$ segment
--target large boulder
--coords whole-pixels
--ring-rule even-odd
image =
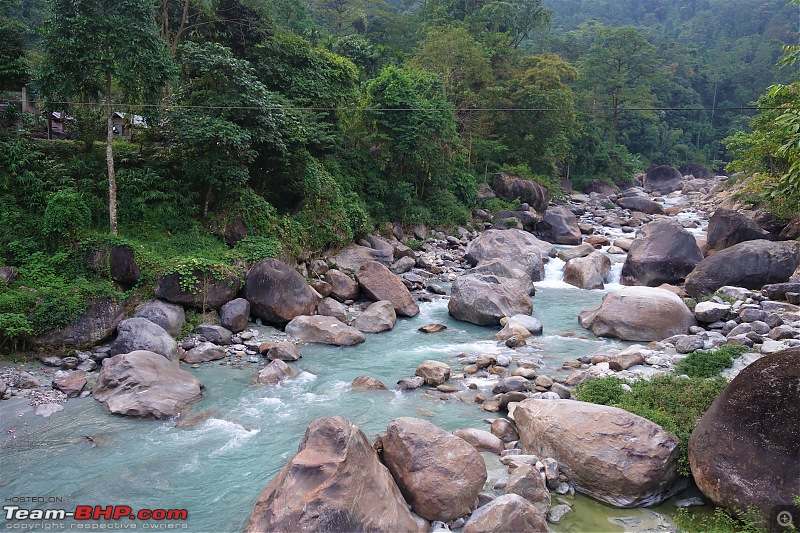
[[[242,284],[240,276],[236,272],[226,271],[222,273],[215,271],[205,272],[196,268],[189,276],[178,273],[174,273],[160,276],[156,281],[155,296],[160,299],[173,303],[200,309],[206,308],[219,309],[222,305],[235,298]]]
[[[247,276],[243,292],[244,298],[250,303],[252,315],[261,319],[271,324],[282,325],[301,315],[308,315],[312,314],[319,300],[318,294],[310,287],[304,277],[286,264],[276,259],[263,259],[253,266]]]
[[[685,289],[690,296],[697,299],[714,292],[721,287],[729,285],[754,289],[758,289],[768,284],[786,282],[800,264],[800,241],[782,241],[754,240],[740,243],[720,251],[704,259],[686,278]]]
[[[139,417],[170,418],[179,415],[181,410],[190,404],[201,399],[203,386],[193,375],[179,368],[177,364],[169,361],[160,354],[148,351],[135,351],[104,359],[92,393],[95,399],[105,403],[111,413]]]
[[[160,326],[144,318],[134,317],[121,322],[117,329],[117,337],[110,347],[110,355],[116,355],[139,351],[155,352],[172,361],[177,361],[178,351],[178,345],[174,338]]]
[[[246,526],[245,533],[334,531],[367,531],[379,533],[414,532],[428,532],[428,524],[408,510],[406,502],[388,471],[381,463],[365,434],[357,427],[342,417],[329,417],[314,420],[309,425],[295,455],[262,491]]]
[[[500,533],[515,532],[538,533],[548,533],[550,530],[543,515],[533,504],[517,494],[507,494],[498,497],[474,511],[463,528],[463,533]]]
[[[331,289],[330,296],[341,302],[349,300],[354,300],[358,298],[360,294],[359,284],[346,274],[336,269],[329,269],[325,275],[325,281],[331,285]]]
[[[249,319],[251,307],[249,302],[243,298],[237,298],[225,304],[219,309],[220,324],[229,330],[233,333],[238,333],[244,330]]]
[[[222,359],[226,356],[225,348],[217,345],[211,342],[203,342],[188,350],[182,361],[189,364],[205,362]]]
[[[569,208],[564,206],[550,207],[544,214],[541,221],[536,225],[536,232],[537,236],[546,241],[558,244],[571,245],[577,245],[581,243],[582,237],[577,218]]]
[[[516,280],[492,275],[462,275],[456,279],[451,288],[451,295],[448,305],[448,312],[455,319],[472,323],[478,325],[499,325],[502,318],[519,314],[530,315],[532,311],[532,304],[528,292],[528,288]]]
[[[656,214],[665,214],[662,205],[650,199],[639,196],[631,196],[629,197],[622,197],[618,198],[616,203],[621,208],[653,215]]]
[[[364,333],[377,333],[393,329],[396,322],[396,313],[391,301],[382,300],[372,304],[360,315],[353,321],[352,326],[360,331]]]
[[[693,476],[702,493],[716,504],[729,509],[745,509],[752,506],[760,510],[767,519],[776,508],[792,506],[792,496],[800,494],[800,387],[800,349],[793,349],[761,358],[741,371],[714,402],[695,427],[688,444],[689,460]],[[757,384],[758,394],[753,394],[753,384]]]
[[[595,251],[587,256],[569,260],[564,267],[563,276],[563,281],[574,286],[584,289],[603,289],[611,268],[611,261],[604,253]]]
[[[318,316],[299,316],[295,318],[286,326],[285,330],[288,335],[303,342],[325,344],[340,346],[349,346],[361,343],[366,340],[364,334],[358,330],[341,322],[334,317]]]
[[[387,267],[393,263],[394,259],[394,254],[392,249],[375,249],[355,244],[352,244],[330,258],[330,262],[336,265],[337,269],[355,273],[365,263],[372,261],[378,262]]]
[[[626,285],[643,285],[655,287],[665,283],[670,284],[681,284],[686,277],[704,258],[693,235],[684,229],[678,222],[671,220],[657,220],[642,227],[637,232],[622,270],[622,283]]]
[[[697,324],[694,315],[679,296],[665,289],[645,287],[627,287],[606,294],[599,305],[583,310],[578,317],[580,325],[593,331],[599,337],[615,337],[623,340],[640,341],[659,341],[675,335],[688,334],[690,327]]]
[[[487,478],[487,471],[482,457],[476,449],[463,440],[426,421],[417,418],[403,417],[390,422],[385,435],[381,437],[384,461],[406,499],[412,505],[412,510],[427,520],[450,521],[470,513],[481,489]]]
[[[650,167],[646,172],[643,182],[644,188],[651,191],[655,191],[665,195],[677,190],[681,189],[683,185],[681,172],[676,168],[666,165]]]
[[[571,400],[548,400],[528,399],[517,405],[514,415],[523,448],[526,452],[556,459],[561,470],[567,475],[578,491],[608,504],[622,508],[656,505],[672,496],[677,486],[677,462],[679,439],[653,422],[618,408]]]
[[[549,191],[537,183],[514,174],[503,172],[494,175],[493,179],[492,188],[496,195],[510,201],[518,200],[522,203],[527,203],[535,210],[541,213],[546,210],[550,200]]]
[[[521,269],[510,266],[505,262],[496,259],[483,261],[466,273],[467,276],[482,275],[492,275],[501,278],[507,278],[512,279],[520,283],[529,295],[535,295],[535,286],[529,275]]]
[[[744,214],[736,210],[724,209],[717,209],[709,220],[707,231],[707,242],[709,251],[718,251],[746,241],[757,240],[774,240],[773,236]]]
[[[534,281],[540,281],[544,275],[544,268],[543,257],[555,256],[555,247],[551,244],[540,240],[531,234],[518,229],[498,230],[493,229],[482,233],[479,237],[471,241],[466,248],[465,257],[469,264],[474,266],[484,261],[499,260],[514,268],[522,270]]]
[[[38,349],[57,349],[64,348],[87,349],[110,338],[125,315],[124,303],[113,299],[101,299],[92,301],[88,307],[75,324],[31,338],[32,344]]]
[[[142,304],[137,308],[134,316],[146,319],[160,326],[172,336],[177,338],[180,334],[186,321],[184,307],[160,300],[150,300]]]
[[[270,362],[267,366],[260,371],[256,379],[257,383],[265,385],[276,385],[282,381],[296,377],[299,373],[294,367],[287,364],[282,360],[276,359]]]
[[[419,313],[419,309],[410,292],[398,276],[392,273],[386,266],[374,261],[370,261],[361,265],[356,274],[356,278],[363,293],[370,299],[374,301],[391,301],[397,315],[405,317],[413,317]]]
[[[678,170],[682,176],[692,176],[696,179],[707,180],[714,178],[714,174],[707,168],[695,163],[685,163],[678,167]]]
[[[131,287],[135,285],[141,277],[141,271],[136,261],[134,250],[127,246],[123,245],[115,246],[101,245],[100,247],[89,252],[86,257],[86,263],[89,268],[95,272],[106,274],[114,281],[126,287]]]

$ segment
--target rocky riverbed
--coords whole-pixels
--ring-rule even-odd
[[[115,320],[112,341],[66,352],[52,348],[54,342],[84,347],[109,331],[109,303],[97,302],[77,326],[36,340],[43,347],[37,367],[9,365],[2,371],[0,398],[24,397],[40,416],[59,416],[69,398],[95,397],[113,414],[174,420],[201,398],[218,394],[192,372],[214,364],[240,369],[262,387],[290,387],[293,380],[305,380],[302,357],[317,345],[338,346],[342,356],[420,313],[420,304],[443,302],[454,319],[483,327],[484,341],[462,352],[439,354],[388,380],[365,372],[343,386],[368,394],[397,388],[400,396],[414,390],[433,401],[457,403],[492,422],[483,430],[465,427],[455,437],[423,419],[398,417],[383,428],[374,450],[361,429],[345,419],[327,417],[311,423],[295,457],[264,491],[248,526],[251,530],[299,528],[309,520],[330,520],[333,525],[391,530],[463,528],[467,531],[503,530],[513,526],[542,531],[568,514],[576,491],[618,507],[659,504],[681,489],[674,468],[675,436],[636,416],[625,434],[610,429],[623,414],[570,400],[574,386],[586,379],[611,375],[633,380],[668,374],[690,353],[732,343],[750,348],[726,374],[729,379],[758,359],[800,345],[800,244],[782,229],[771,228],[756,216],[720,207],[731,203],[719,190],[724,177],[683,177],[677,170],[659,168],[642,177],[640,187],[569,196],[563,205],[548,205],[539,190],[504,174],[495,183],[498,195],[510,190],[524,200],[517,210],[493,214],[477,211],[472,229],[459,228],[450,235],[418,226],[407,232],[397,226],[390,236],[373,235],[328,258],[293,267],[271,258],[252,266],[242,282],[218,280],[203,288],[203,299],[166,279],[159,281],[158,299],[140,304],[133,317]],[[602,301],[578,311],[556,331],[547,331],[536,316],[537,293],[553,285],[603,291]],[[589,341],[597,336],[623,340],[554,361],[543,349],[543,336]],[[185,322],[184,308],[200,301],[216,308],[216,319],[177,339]],[[334,471],[313,490],[289,474],[293,460],[313,470],[313,460]],[[354,490],[374,493],[378,499],[342,513]],[[504,474],[491,485],[486,455],[498,456]],[[647,443],[641,450],[614,446],[612,436]],[[425,336],[448,335],[445,324],[421,324]],[[374,508],[389,499],[397,502],[396,510],[377,517]],[[273,501],[298,501],[298,508],[275,509]],[[614,473],[616,466],[641,457],[628,472]],[[591,444],[584,455],[566,436]],[[371,461],[371,467],[353,471],[351,462]],[[451,473],[442,461],[449,456],[457,457]],[[422,246],[416,252],[404,244],[411,237]],[[402,469],[418,460],[422,462],[406,474]],[[602,453],[604,449],[619,450],[618,457]],[[535,428],[553,417],[546,430]]]

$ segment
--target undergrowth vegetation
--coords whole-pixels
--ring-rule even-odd
[[[690,354],[676,365],[675,370],[677,375],[685,374],[690,377],[703,378],[709,378],[718,375],[719,373],[733,364],[735,358],[749,351],[749,347],[737,345],[723,345],[713,350],[698,350]]]
[[[678,473],[684,476],[691,476],[687,452],[688,440],[698,421],[727,385],[727,381],[720,377],[714,379],[694,378],[683,379],[672,376],[657,377],[650,381],[642,380],[629,383],[619,378],[611,376],[603,378],[586,380],[577,387],[575,395],[578,400],[621,408],[656,423],[679,438]],[[626,383],[631,388],[630,392],[622,387]]]

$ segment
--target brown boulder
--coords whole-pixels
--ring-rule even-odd
[[[544,517],[536,507],[521,496],[514,494],[507,494],[499,497],[479,508],[472,514],[463,529],[463,533],[503,533],[514,532],[537,533],[546,533],[550,531]]]
[[[287,364],[282,360],[277,359],[272,361],[264,368],[260,371],[257,377],[257,383],[268,385],[276,385],[282,381],[296,377],[298,375],[298,371],[293,367]]]
[[[358,298],[360,294],[360,288],[356,282],[346,274],[336,269],[329,269],[325,275],[325,279],[331,286],[330,296],[341,302],[348,300],[354,300]]]
[[[86,372],[81,370],[79,370],[56,376],[53,380],[52,385],[53,388],[62,392],[70,398],[74,398],[80,395],[87,383]]]
[[[624,508],[655,505],[670,497],[675,489],[678,476],[676,468],[679,439],[652,422],[618,408],[571,400],[542,400],[528,399],[517,405],[514,415],[523,448],[526,452],[556,459],[578,491],[611,505]]]
[[[373,303],[360,315],[351,323],[353,327],[364,333],[378,333],[390,330],[395,326],[397,318],[392,302],[383,300]]]
[[[644,341],[659,341],[674,335],[687,334],[691,326],[696,325],[694,314],[677,295],[664,289],[636,286],[626,288],[606,294],[599,305],[583,310],[579,316],[579,323],[584,327],[593,331],[599,337],[615,337],[623,340]]]
[[[450,366],[445,363],[433,360],[426,360],[419,365],[416,370],[415,375],[422,377],[426,385],[437,386],[442,384],[449,379],[451,370]]]
[[[378,379],[366,376],[358,376],[351,382],[351,390],[356,391],[377,391],[388,390],[384,383]]]
[[[471,241],[466,248],[465,259],[473,266],[486,261],[499,260],[509,267],[521,270],[533,281],[543,280],[544,272],[543,256],[555,256],[555,247],[551,244],[538,239],[533,235],[525,231],[516,229],[500,230],[493,229],[484,232],[477,238]]]
[[[106,404],[110,412],[127,416],[165,418],[178,416],[184,407],[201,399],[203,386],[192,374],[183,370],[160,354],[146,351],[135,351],[104,359],[92,394],[95,399]]]
[[[365,263],[373,261],[380,263],[387,267],[391,265],[394,260],[394,253],[392,248],[384,249],[375,249],[355,244],[352,244],[341,251],[334,256],[330,258],[330,262],[336,265],[338,269],[352,272],[356,272]]]
[[[370,299],[377,302],[384,300],[391,302],[398,316],[413,317],[419,313],[419,309],[411,294],[399,277],[392,273],[382,264],[374,261],[370,261],[363,264],[358,270],[356,278],[363,293]]]
[[[611,261],[604,253],[595,251],[587,256],[569,260],[564,267],[563,277],[563,281],[571,285],[584,289],[603,289],[611,268]]]
[[[428,524],[408,511],[406,502],[388,471],[381,463],[366,436],[358,427],[340,416],[316,419],[310,423],[295,455],[261,493],[245,529],[245,533],[262,533],[268,531],[302,532],[323,531],[368,531],[377,533],[426,532]]]
[[[495,194],[509,201],[519,200],[520,202],[529,204],[535,210],[541,213],[546,210],[550,200],[550,196],[548,190],[537,183],[514,174],[502,172],[494,175],[493,179],[492,188]]]
[[[751,364],[733,379],[696,425],[688,444],[689,460],[693,476],[702,493],[716,504],[729,509],[744,509],[750,506],[757,508],[767,519],[775,508],[792,506],[792,496],[800,494],[800,367],[800,349],[793,349],[764,357]],[[754,394],[753,384],[757,384],[757,394]]]
[[[463,428],[454,432],[454,435],[466,441],[480,452],[484,452],[493,453],[498,455],[502,452],[504,448],[502,440],[488,431],[471,428]]]
[[[535,466],[528,464],[521,464],[510,473],[505,490],[505,494],[516,494],[524,498],[535,506],[544,517],[551,506],[551,497],[545,482],[539,471]]]
[[[325,344],[340,346],[350,346],[364,342],[366,339],[363,333],[354,328],[347,325],[332,317],[320,316],[298,316],[286,325],[285,332],[290,336],[303,342]]]
[[[247,276],[243,292],[244,298],[251,304],[250,314],[271,324],[282,325],[301,315],[307,315],[312,314],[319,300],[318,296],[308,284],[303,276],[284,263],[276,259],[263,259],[253,266]]]
[[[470,512],[488,475],[483,459],[477,450],[463,440],[422,419],[403,417],[392,421],[388,426],[386,434],[381,439],[383,447],[383,460],[415,513],[429,520],[449,521],[464,516]]]

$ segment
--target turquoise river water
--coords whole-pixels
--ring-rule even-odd
[[[173,526],[191,531],[234,532],[242,530],[262,489],[295,452],[309,421],[321,416],[342,415],[360,426],[371,438],[384,430],[391,419],[402,416],[422,417],[449,431],[468,426],[487,429],[484,419],[497,417],[469,401],[476,392],[489,398],[493,384],[489,379],[476,380],[479,390],[464,392],[465,402],[451,395],[410,392],[350,392],[349,383],[359,374],[379,378],[391,388],[398,379],[413,375],[418,364],[428,358],[449,362],[457,373],[460,365],[452,359],[455,354],[506,353],[519,356],[491,339],[495,330],[455,321],[448,316],[446,299],[421,304],[418,317],[400,320],[393,331],[369,336],[360,347],[303,346],[304,357],[296,365],[303,371],[299,377],[275,388],[253,384],[259,365],[242,368],[209,364],[190,370],[206,385],[206,397],[188,410],[181,420],[197,417],[194,423],[129,419],[108,414],[104,406],[90,398],[70,400],[63,411],[44,419],[34,416],[25,399],[15,397],[0,404],[0,499],[23,508],[72,509],[77,505],[126,505],[136,509],[188,509],[188,521],[172,523],[110,522],[103,525],[120,529]],[[572,289],[558,281],[558,261],[549,265],[548,280],[538,285],[533,314],[544,323],[544,336],[535,338],[536,347],[521,356],[542,360],[543,372],[551,376],[566,375],[560,368],[564,360],[595,353],[620,344],[595,338],[576,323],[579,310],[599,302],[605,292]],[[665,521],[674,508],[670,503],[654,510],[614,510],[578,495],[574,512],[567,515],[554,531],[643,531]],[[0,529],[9,531],[77,528],[76,522],[19,522],[7,520],[0,515]],[[432,321],[448,325],[448,330],[431,336],[418,332],[417,328]],[[498,460],[485,454],[490,471],[489,486],[502,474]],[[45,503],[13,503],[29,497],[41,498]],[[261,328],[265,335],[275,332],[269,328]]]

